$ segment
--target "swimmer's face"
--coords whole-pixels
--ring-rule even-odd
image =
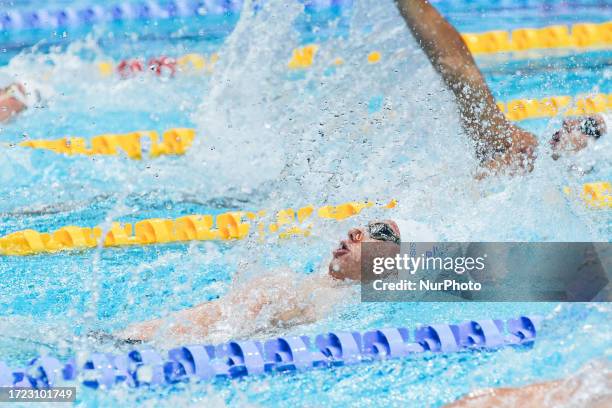
[[[6,88],[0,90],[0,122],[5,121],[9,119],[14,115],[22,111],[26,108],[25,104],[20,101],[15,95],[17,93],[25,94],[25,90],[21,84],[15,83]]]
[[[552,157],[555,161],[564,153],[575,153],[587,147],[589,142],[594,140],[606,133],[605,123],[602,117],[597,115],[564,120],[562,128],[558,131],[554,133],[550,141],[552,149]]]
[[[381,242],[379,240],[372,238],[368,232],[368,228],[363,227],[353,228],[348,232],[346,239],[341,240],[337,248],[332,251],[332,259],[329,265],[329,275],[336,279],[343,280],[349,279],[357,281],[361,279],[361,244],[365,242]],[[384,220],[379,222],[387,224],[399,238],[399,229],[396,223],[391,220]]]

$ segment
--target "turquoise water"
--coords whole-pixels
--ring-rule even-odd
[[[316,223],[313,238],[285,241],[175,244],[63,254],[0,258],[0,356],[15,367],[44,352],[62,356],[85,350],[106,349],[110,345],[90,344],[81,335],[90,330],[111,330],[223,296],[234,286],[233,280],[246,281],[279,266],[289,266],[296,279],[324,267],[331,249],[348,228],[379,216],[413,218],[430,226],[444,240],[610,241],[612,224],[609,211],[591,211],[561,193],[562,186],[610,178],[609,142],[572,160],[597,163],[593,172],[580,177],[547,158],[546,139],[560,119],[526,121],[520,125],[535,132],[543,143],[535,173],[512,181],[502,177],[475,183],[470,173],[472,160],[449,96],[403,27],[391,3],[363,2],[347,10],[319,11],[309,16],[285,2],[275,1],[258,13],[181,22],[186,33],[170,40],[163,35],[177,31],[177,22],[94,29],[44,37],[55,46],[23,47],[35,34],[12,35],[13,51],[8,50],[2,71],[43,82],[52,89],[47,107],[28,111],[16,121],[0,127],[0,142],[16,142],[28,137],[43,138],[189,126],[198,128],[197,143],[186,156],[134,161],[121,157],[68,157],[16,147],[0,149],[0,235],[27,228],[47,231],[65,225],[93,226],[114,220],[130,222],[153,217],[177,217],[185,214],[284,208],[367,199],[399,199],[401,205],[393,211],[373,210],[345,222]],[[230,382],[182,385],[162,390],[113,390],[105,394],[80,387],[79,398],[83,404],[136,404],[161,399],[167,403],[254,404],[334,406],[380,404],[400,406],[438,406],[478,387],[515,385],[566,376],[590,362],[609,359],[610,308],[606,305],[510,304],[360,304],[354,299],[341,299],[329,316],[314,323],[283,330],[262,325],[255,334],[242,327],[227,328],[224,337],[264,337],[288,333],[301,334],[461,321],[484,317],[507,318],[530,312],[550,317],[535,348],[421,357],[360,367]],[[610,49],[569,55],[548,53],[527,58],[485,57],[477,59],[496,97],[501,100],[562,94],[612,93]],[[598,3],[535,12],[527,8],[483,7],[479,15],[450,3],[441,8],[462,31],[535,25],[612,19]],[[93,62],[130,56],[219,51],[221,57],[213,75],[180,75],[166,82],[149,75],[127,81],[100,77]],[[316,67],[298,76],[284,69],[293,47],[324,38]],[[365,56],[375,48],[384,54],[381,64],[366,65]],[[332,70],[322,62],[340,56],[347,60],[345,66]],[[204,36],[189,37],[190,30],[204,30]]]

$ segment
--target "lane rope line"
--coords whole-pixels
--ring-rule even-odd
[[[513,319],[479,319],[456,324],[433,324],[421,326],[411,331],[407,327],[375,329],[363,332],[353,331],[333,331],[313,336],[286,336],[260,341],[248,340],[232,341],[217,345],[188,345],[171,349],[164,354],[146,346],[141,347],[122,354],[100,353],[92,352],[69,358],[64,362],[50,356],[40,356],[32,360],[26,368],[11,370],[4,362],[0,361],[0,387],[46,388],[78,382],[89,388],[107,390],[114,386],[138,387],[143,386],[166,386],[182,382],[240,378],[245,376],[283,374],[361,364],[400,358],[414,357],[424,353],[437,353],[444,354],[473,351],[477,352],[497,350],[503,347],[531,348],[540,334],[543,319],[539,316],[524,316]]]
[[[564,48],[577,49],[609,49],[612,45],[612,21],[601,23],[578,23],[571,25],[555,25],[538,28],[519,28],[511,31],[497,30],[478,33],[465,33],[461,35],[468,48],[474,55],[499,53],[520,52],[539,49],[560,49]],[[193,72],[201,71],[210,74],[219,58],[218,54],[214,53],[208,57],[197,53],[190,53],[174,58],[163,56],[150,58],[146,64],[144,59],[137,58],[127,59],[117,63],[110,61],[97,62],[98,71],[104,76],[110,76],[117,73],[121,78],[127,78],[147,71],[146,67],[157,75],[164,75],[173,76],[177,72]],[[315,62],[315,58],[321,46],[314,43],[295,48],[291,51],[291,55],[286,67],[291,70],[298,70],[311,68]],[[382,51],[374,50],[367,54],[366,58],[367,64],[376,64],[382,60]],[[344,60],[340,57],[336,57],[324,64],[335,66],[343,65]]]
[[[612,110],[612,94],[594,94],[596,95],[578,96],[574,97],[570,96],[555,96],[538,99],[526,98],[517,99],[506,102],[498,102],[497,105],[510,121],[521,121],[527,119],[554,117],[558,115],[573,116],[601,113]]]
[[[4,142],[1,146],[7,148],[17,146],[51,151],[55,153],[71,156],[83,155],[88,156],[115,156],[123,154],[131,159],[138,160],[145,158],[155,158],[168,155],[184,155],[192,145],[197,133],[194,128],[173,128],[163,132],[160,142],[158,132],[149,130],[142,130],[121,134],[104,134],[92,137],[89,142],[91,147],[87,147],[87,142],[84,138],[69,136],[57,139],[33,139],[14,144]],[[612,110],[612,94],[596,94],[585,96],[555,96],[538,99],[525,98],[517,99],[506,102],[496,102],[500,109],[509,120],[516,121],[531,119],[554,117],[558,115],[573,116],[602,113]]]
[[[95,5],[78,7],[68,7],[52,9],[24,10],[5,10],[0,12],[0,25],[4,31],[13,31],[27,29],[52,29],[64,27],[72,27],[112,22],[117,22],[133,20],[160,20],[195,16],[216,15],[241,12],[243,0],[166,0],[162,1],[148,0],[144,1],[113,3],[106,5]]]
[[[601,23],[578,23],[571,25],[553,25],[540,28],[518,28],[511,31],[498,30],[479,33],[464,33],[462,37],[472,54],[481,54],[515,52],[539,49],[572,48],[587,48],[608,47],[612,46],[612,21]]]
[[[49,233],[43,233],[30,229],[14,232],[0,238],[0,255],[11,256],[31,255],[43,253],[53,253],[69,250],[82,250],[94,248],[99,244],[103,247],[117,247],[192,241],[229,240],[238,240],[246,238],[254,229],[262,240],[267,233],[277,234],[281,239],[311,235],[312,223],[308,223],[313,217],[339,221],[355,216],[365,209],[374,207],[388,209],[394,208],[398,203],[394,199],[385,204],[379,205],[372,202],[349,202],[334,206],[328,205],[317,207],[310,205],[295,210],[290,208],[279,211],[275,214],[274,221],[267,224],[265,220],[267,212],[232,211],[216,215],[188,215],[173,219],[151,218],[132,223],[113,222],[110,228],[105,234],[101,226],[93,227],[66,226]]]
[[[268,233],[277,234],[282,239],[311,236],[312,224],[306,222],[314,216],[323,219],[341,221],[359,214],[365,209],[374,207],[388,209],[394,209],[398,204],[397,200],[393,200],[381,205],[370,202],[348,202],[336,206],[328,205],[317,208],[310,204],[297,210],[290,208],[278,211],[275,215],[275,220],[267,225],[264,219],[267,214],[265,210],[256,212],[242,211],[233,211],[216,215],[188,215],[173,219],[152,218],[130,223],[113,222],[103,238],[102,227],[92,227],[66,226],[49,233],[43,233],[30,229],[10,233],[0,238],[0,256],[19,256],[96,248],[100,243],[102,247],[116,247],[195,241],[224,240],[222,241],[245,239],[253,229],[253,224],[261,240]],[[584,205],[591,209],[612,209],[612,184],[607,181],[584,183],[579,193],[566,186],[562,190],[569,198],[578,197]]]
[[[192,145],[196,135],[195,129],[189,128],[173,128],[163,132],[161,140],[157,131],[143,130],[120,134],[104,134],[92,137],[89,142],[90,147],[87,146],[87,141],[81,137],[65,137],[57,139],[36,139],[20,142],[15,146],[46,150],[59,154],[72,156],[76,155],[95,156],[116,156],[122,154],[131,159],[140,160],[147,157],[152,158],[168,155],[183,155]]]
[[[582,189],[578,192],[567,186],[563,188],[563,192],[570,197],[578,196],[589,208],[597,209],[612,208],[612,184],[607,181],[599,181],[597,182],[592,182],[583,184]]]

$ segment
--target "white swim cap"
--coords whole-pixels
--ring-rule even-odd
[[[428,226],[422,223],[417,222],[413,220],[401,220],[395,220],[400,230],[400,237],[402,244],[403,251],[413,257],[425,256],[434,253],[437,245],[435,244],[438,240],[434,231]]]
[[[438,241],[437,236],[433,230],[425,224],[421,223],[409,219],[405,220],[398,219],[393,221],[395,221],[399,228],[401,241],[406,242],[434,242]]]

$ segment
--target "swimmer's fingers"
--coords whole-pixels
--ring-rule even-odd
[[[509,151],[511,155],[511,165],[521,170],[530,172],[533,170],[536,157],[536,149],[538,145],[538,142],[534,135],[519,128],[515,128],[513,132],[511,145]]]
[[[482,163],[480,168],[474,176],[478,181],[492,175],[501,175],[503,174],[512,176],[524,174],[531,172],[534,168],[535,155],[528,153],[505,153],[495,158]]]

